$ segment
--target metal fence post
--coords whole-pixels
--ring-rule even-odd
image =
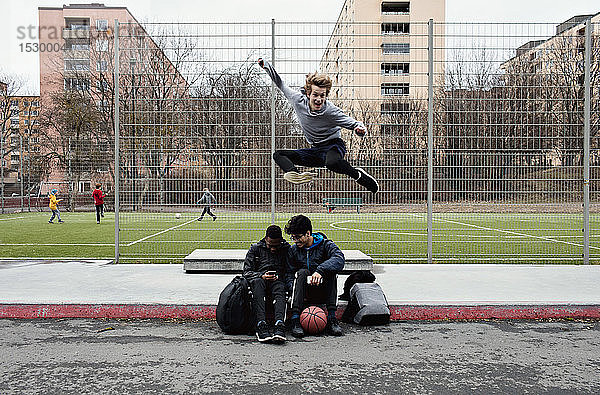
[[[429,19],[428,24],[428,113],[427,162],[428,166],[427,187],[427,260],[428,264],[432,264],[432,255],[433,251],[432,244],[432,232],[433,212],[432,208],[433,200],[433,123],[433,76],[434,72],[433,65],[433,19]]]
[[[276,168],[275,167],[275,163],[273,159],[273,155],[275,151],[275,86],[273,82],[271,82],[271,161],[270,159],[271,165],[271,223],[274,224],[275,222],[275,175]],[[275,19],[272,19],[271,24],[271,62],[275,67]]]
[[[22,134],[19,134],[19,154],[20,158],[19,163],[19,167],[20,189],[20,196],[21,196],[20,200],[21,212],[22,214],[24,211],[24,188],[23,181],[24,183],[23,168],[23,147]]]
[[[115,201],[114,205],[115,209],[115,241],[115,255],[114,262],[115,264],[119,262],[119,179],[120,175],[119,160],[119,135],[120,131],[119,112],[119,29],[119,21],[115,18],[114,50],[115,48],[114,67],[114,139],[115,162],[114,165],[114,197]]]
[[[584,80],[584,142],[583,146],[584,150],[583,187],[583,194],[584,200],[583,204],[584,226],[584,241],[583,264],[589,264],[589,246],[590,220],[589,216],[590,204],[590,197],[589,195],[590,189],[590,115],[591,96],[590,87],[591,48],[591,19],[587,18],[585,26],[585,38],[584,67],[585,71]]]

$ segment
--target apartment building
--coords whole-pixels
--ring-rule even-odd
[[[371,0],[345,0],[335,27],[321,61],[321,69],[332,77],[334,86],[331,97],[341,102],[349,101],[348,107],[353,107],[357,102],[366,100],[380,108],[381,112],[386,112],[393,103],[403,99],[427,99],[427,21],[432,18],[435,23],[443,23],[445,19],[445,0],[393,1]],[[438,34],[435,39],[435,46],[440,49],[435,52],[435,74],[440,75],[443,69],[444,56],[442,35]]]
[[[38,96],[22,96],[9,94],[7,84],[0,82],[0,117],[2,137],[3,167],[3,179],[5,196],[14,193],[20,194],[21,171],[28,182],[37,182],[28,169],[30,156],[40,152],[39,123],[40,100]]]
[[[56,95],[62,92],[70,92],[82,95],[96,105],[101,118],[97,123],[98,132],[92,135],[101,137],[90,143],[87,151],[99,151],[104,154],[85,160],[85,149],[80,149],[82,156],[78,163],[87,169],[69,169],[56,165],[52,166],[49,183],[67,182],[70,171],[78,171],[77,184],[71,187],[78,192],[89,192],[95,182],[111,183],[113,158],[111,149],[114,139],[113,127],[115,110],[114,105],[114,94],[115,20],[119,20],[119,35],[121,111],[122,124],[130,124],[121,131],[122,135],[134,127],[133,112],[150,103],[140,86],[154,86],[158,85],[141,79],[159,74],[168,76],[168,83],[185,90],[187,83],[154,40],[139,23],[126,7],[115,7],[97,3],[64,5],[60,7],[39,7],[39,44],[47,50],[39,52],[40,64],[40,100],[45,110],[52,111],[51,107],[57,102]],[[88,147],[86,141],[69,142],[69,150],[73,144]],[[173,89],[168,94],[181,96],[181,90]],[[47,132],[59,135],[57,131],[48,130]]]
[[[593,46],[597,48],[594,42],[600,35],[600,13],[587,15],[576,15],[556,26],[555,35],[547,39],[540,39],[527,42],[516,49],[515,56],[502,64],[502,68],[507,71],[524,73],[530,76],[540,76],[550,73],[556,73],[560,70],[568,80],[583,81],[583,60],[585,33],[585,24],[588,19],[591,23]],[[561,67],[567,64],[571,67]]]

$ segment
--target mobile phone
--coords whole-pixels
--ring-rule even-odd
[[[312,278],[312,276],[307,276],[307,284],[311,284]]]
[[[276,276],[277,274],[277,272],[275,271],[268,271],[267,270],[266,275],[271,276]]]

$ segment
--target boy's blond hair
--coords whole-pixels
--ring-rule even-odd
[[[304,88],[308,96],[312,90],[312,85],[315,85],[321,88],[326,88],[327,97],[332,87],[332,82],[328,75],[321,73],[315,72],[313,73],[307,74]]]

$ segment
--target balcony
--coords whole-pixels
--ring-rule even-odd
[[[89,39],[90,33],[89,26],[85,27],[87,25],[75,25],[70,28],[64,28],[62,33],[65,40],[70,39]]]

